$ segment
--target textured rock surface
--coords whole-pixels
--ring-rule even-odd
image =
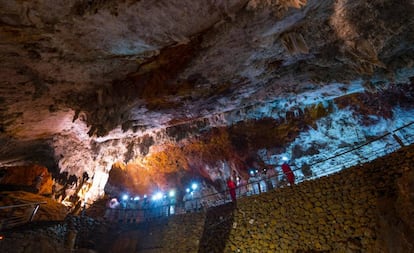
[[[384,158],[380,158],[364,166],[354,167],[331,176],[312,181],[308,181],[296,186],[281,189],[255,197],[246,198],[238,202],[239,209],[234,211],[234,219],[224,252],[236,252],[238,248],[242,252],[261,252],[265,250],[273,252],[284,252],[288,251],[297,252],[318,251],[341,252],[411,252],[414,248],[412,234],[414,228],[409,220],[405,219],[409,207],[413,204],[412,197],[413,191],[407,188],[407,181],[411,180],[413,170],[412,161],[413,147]],[[212,238],[220,239],[223,235],[211,234]],[[400,224],[395,220],[401,220]]]
[[[227,177],[229,167],[246,175],[249,160],[256,160],[268,164],[276,164],[283,155],[295,156],[299,166],[308,164],[337,150],[386,133],[414,121],[413,100],[414,7],[412,1],[382,0],[367,1],[347,0],[334,1],[302,0],[236,0],[226,1],[184,0],[142,1],[82,0],[32,1],[0,0],[0,166],[36,163],[47,167],[56,178],[61,171],[80,178],[85,171],[93,180],[90,186],[88,200],[102,197],[112,166],[120,163],[135,175],[129,191],[142,194],[154,191],[151,187],[136,186],[145,181],[156,188],[186,184],[192,175],[213,182],[219,173]],[[392,140],[385,140],[378,146],[388,146]],[[139,173],[143,169],[151,170],[153,174]],[[231,145],[225,144],[224,134]],[[175,155],[166,162],[167,155]]]
[[[34,203],[41,203],[39,208],[34,217],[34,221],[63,221],[68,213],[68,208],[61,204],[48,197],[40,196],[40,195],[27,192],[23,191],[2,191],[1,198],[0,202],[1,206],[7,206],[15,204]],[[21,202],[16,202],[16,199],[20,201]],[[7,210],[2,210],[7,212],[9,210],[5,209]]]
[[[90,250],[101,252],[258,252],[397,252],[412,252],[414,248],[413,242],[414,228],[411,217],[413,202],[412,176],[413,171],[414,145],[390,155],[376,160],[368,164],[351,168],[327,177],[305,182],[295,186],[278,189],[274,191],[240,199],[237,204],[238,210],[231,206],[223,206],[212,209],[205,213],[190,213],[144,223],[139,227],[123,224],[119,226],[111,227],[89,218],[69,217],[65,225],[52,226],[47,229],[8,232],[0,243],[0,250],[7,252],[38,252],[38,249],[52,249],[56,252],[66,252],[63,246],[68,237],[70,230],[77,231],[75,252],[84,252]]]
[[[52,175],[49,173],[47,168],[42,166],[32,165],[34,166],[29,166],[7,167],[4,172],[4,175],[1,180],[1,184],[6,188],[15,188],[19,189],[20,186],[23,190],[27,190],[41,194],[52,194],[52,187],[53,183],[52,179]]]

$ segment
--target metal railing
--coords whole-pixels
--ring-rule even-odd
[[[10,228],[27,223],[33,221],[34,218],[41,204],[45,204],[47,202],[36,202],[32,203],[27,203],[10,205],[4,206],[0,206],[0,231],[6,229]]]
[[[310,168],[314,167],[318,167],[320,172],[318,175],[313,175],[308,177],[298,178],[298,181],[313,179],[328,175],[353,166],[371,161],[377,158],[394,152],[402,147],[414,143],[414,122],[411,122],[391,131],[371,139],[344,151],[338,153],[326,158],[317,161],[309,165]],[[377,148],[376,147],[375,143],[384,142],[384,139],[387,139],[384,146]],[[347,155],[349,159],[345,163],[343,157]],[[301,174],[300,168],[296,168],[297,174]],[[361,155],[365,153],[365,156]]]
[[[395,130],[371,139],[352,148],[329,157],[315,162],[309,165],[310,168],[317,166],[320,172],[318,175],[302,176],[298,176],[304,174],[301,168],[291,165],[294,174],[296,178],[295,182],[298,183],[308,180],[312,180],[324,176],[332,174],[346,168],[373,160],[376,158],[389,154],[404,146],[414,143],[414,121]],[[108,221],[123,223],[138,223],[156,218],[191,212],[197,212],[208,208],[225,204],[231,202],[231,200],[228,189],[223,191],[192,198],[189,202],[179,201],[172,203],[164,202],[152,203],[153,206],[148,206],[145,208],[138,206],[132,207],[127,205],[122,208],[106,208],[105,217]],[[273,177],[267,177],[257,178],[252,182],[242,185],[237,186],[236,190],[237,194],[237,198],[260,194],[278,188],[288,186],[287,182],[282,182],[279,180],[284,175],[277,175]],[[387,138],[387,145],[374,149],[374,142],[383,141]],[[336,162],[336,159],[344,156],[348,155],[353,159],[349,159],[344,163],[343,158]],[[365,152],[361,152],[362,149],[369,149]],[[368,154],[362,157],[361,153]]]
[[[105,220],[113,222],[122,223],[138,223],[154,219],[154,218],[167,217],[173,215],[184,213],[182,209],[174,204],[167,204],[165,205],[159,205],[151,207],[145,208],[106,208],[104,216]]]

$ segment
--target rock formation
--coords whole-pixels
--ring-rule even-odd
[[[224,178],[234,171],[246,178],[250,166],[279,166],[282,156],[288,156],[298,169],[298,177],[321,176],[332,166],[338,170],[351,165],[348,161],[367,161],[412,143],[413,102],[414,6],[410,0],[337,1],[251,0],[213,1],[197,0],[141,1],[82,0],[30,1],[0,0],[0,166],[5,167],[39,164],[47,167],[58,189],[72,182],[68,194],[82,201],[95,201],[106,193],[117,194],[122,190],[140,194],[150,194],[156,189],[183,188],[192,180],[199,180],[211,185],[219,178]],[[321,162],[332,155],[350,150],[380,136],[385,138],[328,165]],[[110,178],[111,170],[120,181]]]

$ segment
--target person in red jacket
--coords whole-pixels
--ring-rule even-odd
[[[282,170],[286,176],[288,181],[291,186],[294,185],[295,181],[295,177],[293,172],[290,167],[285,161],[282,165]]]
[[[227,180],[227,184],[230,194],[231,198],[233,203],[236,203],[236,185],[235,183],[231,178],[230,176]]]

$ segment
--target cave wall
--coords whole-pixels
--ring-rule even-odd
[[[413,1],[379,0],[369,2],[352,0],[332,1],[260,1],[256,0],[210,1],[79,1],[61,1],[2,1],[0,11],[1,57],[0,120],[0,164],[35,162],[80,177],[85,171],[94,177],[89,198],[95,200],[103,196],[108,174],[115,162],[145,158],[152,146],[179,141],[215,127],[240,126],[233,139],[242,139],[239,133],[251,132],[250,142],[237,142],[242,146],[253,143],[249,152],[253,152],[277,142],[277,148],[283,149],[301,133],[316,125],[315,121],[330,112],[321,107],[333,98],[363,91],[367,93],[338,99],[337,104],[341,110],[349,106],[361,115],[364,126],[374,121],[388,121],[398,103],[405,101],[412,105],[413,47],[412,19]],[[282,121],[291,119],[301,124],[287,124],[282,128],[274,129],[265,124],[259,130],[259,124],[238,122],[271,118]],[[312,151],[327,143],[309,143],[309,148],[296,153]],[[394,90],[404,84],[400,97],[394,92],[386,92],[390,88]],[[153,135],[145,141],[135,141],[146,133]],[[321,156],[338,148],[334,147],[320,151]],[[193,168],[205,165],[193,162]],[[389,128],[401,125],[389,123]],[[164,134],[165,140],[155,136]],[[348,131],[339,134],[347,135]]]
[[[238,249],[242,252],[261,252],[265,249],[275,252],[279,251],[308,252],[314,251],[342,252],[411,252],[414,248],[413,241],[414,227],[410,218],[413,214],[413,171],[414,149],[410,147],[360,167],[354,167],[331,176],[312,181],[307,181],[297,186],[279,189],[275,192],[265,193],[259,196],[241,199],[238,204],[239,209],[234,212],[234,221],[223,252],[234,252]],[[210,252],[209,248],[214,250],[213,242],[224,237],[219,231],[226,229],[217,227],[216,231],[209,231],[211,235],[209,240],[201,243],[201,249],[206,242],[205,248],[200,252]]]
[[[161,252],[197,252],[199,245],[201,236],[203,232],[205,217],[205,213],[192,213],[184,215],[179,215],[171,217],[167,220],[163,219],[149,222],[145,224],[138,230],[127,231],[119,234],[108,249],[102,249],[102,252],[140,252],[144,253]]]
[[[0,179],[0,191],[9,190],[23,190],[40,194],[45,195],[52,193],[52,184],[53,186],[52,176],[46,167],[38,165],[28,165],[24,166],[7,167],[1,169],[4,175]]]
[[[240,199],[237,204],[238,208],[227,214],[223,211],[209,210],[205,217],[204,230],[201,239],[197,229],[191,234],[182,232],[188,230],[189,223],[193,229],[196,222],[181,222],[186,219],[178,216],[171,219],[157,234],[162,242],[156,252],[172,252],[173,248],[182,249],[187,248],[191,252],[197,252],[191,245],[200,240],[198,252],[264,252],[325,252],[413,252],[414,228],[411,218],[414,210],[413,188],[414,174],[413,168],[414,147],[410,146],[386,157],[378,159],[363,166],[358,166],[342,171],[331,176],[312,181],[307,181],[297,186],[281,188],[275,191]],[[209,215],[209,212],[220,212],[216,215]]]
[[[108,185],[119,186],[131,194],[150,195],[156,187],[165,190],[169,187],[185,188],[188,180],[197,177],[207,181],[214,181],[218,174],[229,174],[221,168],[227,167],[247,177],[250,158],[259,159],[268,166],[280,164],[281,158],[285,156],[290,158],[299,169],[306,165],[310,167],[311,175],[316,177],[322,174],[327,174],[325,170],[332,172],[392,152],[389,145],[400,147],[391,136],[357,151],[335,159],[336,165],[330,159],[322,166],[311,166],[332,155],[347,151],[359,145],[414,121],[414,114],[411,84],[407,84],[404,89],[389,88],[386,93],[377,93],[357,92],[341,98],[327,101],[316,100],[309,104],[303,104],[305,99],[299,99],[301,103],[287,100],[281,100],[267,106],[261,104],[211,117],[176,125],[137,137],[133,137],[95,141],[86,141],[62,135],[54,139],[53,147],[58,158],[61,172],[67,171],[80,177],[85,170],[94,180],[89,192],[89,200],[96,200],[106,193],[116,195],[116,192],[108,192]],[[414,124],[399,134],[406,146],[413,142],[412,131]],[[115,167],[124,168],[125,180],[112,180],[109,175]],[[301,178],[308,176],[298,170],[296,177]],[[242,116],[250,119],[241,121]],[[382,151],[374,154],[372,150]],[[285,108],[278,111],[274,108]]]
[[[156,220],[143,224],[139,227],[129,227],[124,224],[119,227],[91,226],[88,222],[94,222],[88,218],[84,228],[74,227],[80,230],[95,227],[99,233],[78,233],[76,252],[84,252],[91,249],[101,252],[385,252],[414,252],[414,224],[412,220],[414,207],[414,172],[413,168],[414,154],[414,146],[412,145],[392,154],[364,165],[350,168],[329,176],[290,187],[281,188],[274,191],[240,199],[237,204],[237,209],[226,206],[210,209],[205,213],[195,213],[173,216],[168,219]],[[41,230],[8,233],[0,243],[0,250],[7,252],[34,252],[38,249],[47,249],[52,244],[57,252],[65,252],[63,244],[67,235],[60,227]],[[59,234],[61,247],[54,243],[55,234]],[[19,244],[21,240],[31,243]],[[79,244],[83,241],[89,244]]]

